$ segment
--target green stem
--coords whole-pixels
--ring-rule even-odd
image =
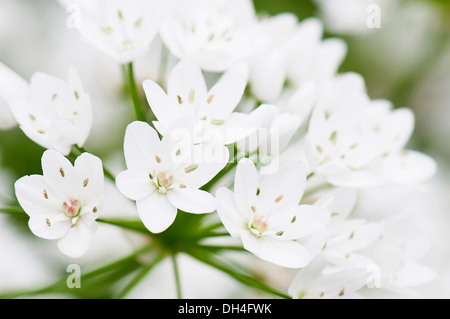
[[[9,206],[11,207],[4,207],[0,208],[0,212],[3,213],[14,215],[17,215],[24,214],[24,216],[26,216],[24,210],[20,207],[15,207]]]
[[[181,282],[180,280],[179,269],[175,253],[173,253],[172,256],[172,261],[175,279],[176,285],[177,299],[182,299]]]
[[[160,253],[157,257],[140,271],[129,283],[121,292],[118,296],[117,298],[119,299],[123,299],[131,292],[133,288],[135,288],[137,284],[139,284],[152,269],[163,259],[164,259],[165,255],[164,253]]]
[[[119,227],[136,232],[143,233],[141,234],[149,235],[151,234],[143,224],[141,221],[128,221],[124,220],[104,219],[100,218],[96,220],[97,222],[111,225]]]
[[[147,245],[137,250],[128,256],[118,260],[112,263],[94,270],[81,276],[83,280],[88,280],[112,270],[122,266],[133,260],[140,255],[152,249],[154,245]],[[8,293],[0,295],[0,299],[11,299],[26,296],[40,295],[43,294],[64,291],[67,289],[67,280],[68,279],[64,278],[46,287],[34,290]]]
[[[142,108],[139,96],[138,90],[135,79],[133,63],[130,63],[124,66],[124,67],[126,71],[126,79],[128,87],[128,90],[131,98],[135,113],[136,119],[136,120],[141,121],[146,121],[146,116]]]
[[[286,299],[291,299],[291,297],[278,291],[275,289],[264,284],[260,281],[248,276],[239,273],[234,271],[226,266],[222,262],[214,260],[214,258],[209,257],[209,258],[202,255],[196,253],[191,250],[187,253],[194,258],[204,263],[225,273],[240,282],[247,286],[257,289],[270,294],[276,296]]]

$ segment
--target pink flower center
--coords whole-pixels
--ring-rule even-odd
[[[81,209],[81,204],[78,200],[74,199],[69,199],[69,200],[64,202],[62,206],[64,213],[69,217],[74,217],[78,215]]]
[[[173,176],[166,172],[161,172],[163,173],[159,173],[157,177],[159,185],[162,187],[167,188],[172,184],[173,180]]]

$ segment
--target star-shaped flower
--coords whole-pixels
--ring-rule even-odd
[[[42,73],[37,73],[33,75],[27,95],[16,97],[11,101],[11,109],[20,125],[20,127],[27,136],[38,144],[46,148],[56,150],[65,155],[69,154],[73,145],[83,146],[89,135],[92,123],[92,112],[90,99],[88,94],[84,91],[79,77],[74,67],[70,67],[68,74],[68,81],[66,82],[56,77]]]
[[[34,175],[22,177],[15,184],[16,196],[21,206],[30,217],[29,224],[30,230],[37,236],[45,239],[58,240],[58,247],[65,254],[74,258],[82,256],[88,249],[97,226],[95,220],[100,216],[104,185],[104,179],[102,163],[100,159],[88,153],[84,153],[76,159],[74,166],[59,152],[52,150],[48,150],[43,153],[42,162],[43,175]]]
[[[162,8],[160,0],[67,0],[60,0],[63,5],[77,5],[74,19],[79,19],[79,21],[74,21],[75,25],[80,32],[83,38],[89,43],[111,57],[119,63],[124,64],[132,62],[136,59],[142,57],[149,51],[150,45],[156,36],[158,31],[159,24],[162,14]]]
[[[221,72],[227,70],[236,61],[250,51],[252,38],[252,29],[256,21],[255,12],[252,1],[248,0],[169,0],[169,13],[161,24],[160,35],[165,44],[173,55],[180,59],[191,58],[195,60],[203,70],[214,72]]]
[[[204,154],[215,152],[214,148],[209,149],[201,145],[195,146],[190,142],[185,143],[178,141],[180,137],[192,136],[192,131],[187,130],[183,132],[170,131],[160,140],[157,132],[146,123],[135,121],[128,126],[125,135],[124,148],[127,170],[120,173],[116,179],[116,185],[123,195],[136,201],[139,216],[147,228],[154,233],[160,233],[167,229],[174,221],[177,215],[177,209],[190,213],[198,214],[214,212],[216,208],[216,200],[211,194],[199,188],[208,182],[223,169],[229,158],[228,150],[225,146],[220,145],[221,158],[208,157]],[[201,153],[199,157],[189,155]]]
[[[244,248],[264,260],[289,268],[300,268],[308,264],[311,258],[311,253],[296,240],[311,235],[327,223],[329,219],[329,213],[322,208],[309,205],[299,205],[306,183],[306,177],[302,165],[298,163],[281,168],[278,173],[260,177],[254,164],[249,159],[242,159],[238,165],[235,177],[234,192],[226,188],[220,188],[216,194],[218,205],[217,211],[225,227],[232,236],[242,239]]]
[[[181,118],[188,116],[192,117],[194,121],[196,142],[203,143],[211,140],[225,144],[230,144],[250,134],[257,126],[251,114],[246,114],[234,112],[245,91],[248,78],[248,68],[243,64],[237,64],[225,73],[212,88],[208,90],[201,69],[192,59],[185,59],[178,63],[171,73],[168,83],[167,94],[155,81],[147,80],[142,84],[150,106],[158,121],[154,124],[162,136],[173,123]]]

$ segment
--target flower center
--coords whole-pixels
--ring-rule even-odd
[[[64,202],[62,206],[62,208],[65,214],[69,217],[74,217],[78,215],[81,209],[81,204],[78,200],[74,199],[69,199],[69,200]]]
[[[267,222],[266,222],[264,217],[262,216],[258,216],[256,217],[255,217],[251,225],[251,229],[250,230],[258,237],[262,236],[262,234],[267,228]]]
[[[161,193],[167,193],[167,189],[170,187],[173,182],[173,176],[167,172],[162,172],[157,175],[158,187],[158,188]]]

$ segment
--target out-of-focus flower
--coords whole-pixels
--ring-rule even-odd
[[[10,103],[11,99],[28,94],[27,93],[28,87],[28,83],[18,75],[14,72],[4,65],[0,63],[0,129],[8,129],[13,127],[17,125],[17,122],[12,113],[10,109]]]
[[[288,56],[287,73],[287,78],[297,87],[313,82],[320,86],[334,77],[337,73],[339,67],[345,57],[347,51],[347,47],[344,41],[340,39],[334,38],[323,39],[323,27],[321,21],[312,17],[301,22],[298,26],[287,47]]]
[[[180,136],[172,135],[170,131],[160,140],[156,131],[146,123],[137,121],[129,124],[125,135],[124,148],[127,170],[119,174],[116,179],[116,184],[121,193],[131,199],[136,201],[138,213],[145,226],[153,233],[159,233],[164,231],[174,222],[178,209],[189,213],[200,214],[213,212],[216,208],[216,200],[210,193],[198,189],[212,179],[226,165],[229,155],[226,146],[220,145],[223,157],[206,159],[207,155],[203,153],[198,158],[194,154],[196,150],[192,143],[184,143],[179,140]],[[203,145],[198,145],[200,152],[213,152]],[[183,131],[187,135],[192,135],[192,131]]]
[[[436,171],[436,164],[429,156],[416,152],[403,150],[411,136],[414,125],[414,117],[411,111],[407,109],[392,110],[392,106],[389,102],[381,100],[371,101],[365,92],[364,80],[359,76],[351,73],[340,76],[321,93],[327,98],[320,99],[311,117],[307,134],[305,138],[307,156],[314,171],[325,178],[329,183],[341,186],[362,187],[380,185],[391,183],[418,183],[423,182],[433,176]]]
[[[357,197],[355,189],[347,188],[337,188],[321,197],[314,205],[326,209],[330,214],[330,222],[318,232],[303,242],[306,247],[316,254],[322,255],[328,263],[338,266],[347,265],[367,266],[373,263],[370,258],[362,255],[361,251],[372,245],[383,234],[383,224],[380,222],[369,222],[360,218],[350,218],[351,213],[356,204]]]
[[[92,115],[91,102],[88,94],[84,91],[79,77],[74,67],[70,67],[68,74],[68,81],[66,82],[56,77],[42,73],[35,73],[32,78],[27,95],[19,96],[15,96],[11,101],[11,109],[21,128],[28,137],[38,144],[48,149],[54,149],[66,155],[70,153],[72,145],[83,146],[88,137],[92,124]]]
[[[157,0],[86,0],[59,0],[63,5],[72,7],[73,21],[71,22],[80,32],[83,38],[95,47],[104,52],[117,62],[123,64],[131,62],[145,55],[150,50],[150,45],[157,34],[163,12],[162,8],[161,1]]]
[[[150,106],[158,121],[154,125],[163,136],[168,128],[172,126],[174,122],[188,115],[194,119],[195,131],[195,136],[198,142],[203,142],[211,140],[225,144],[233,143],[249,134],[252,127],[256,127],[252,115],[234,112],[244,93],[248,77],[248,68],[243,64],[237,64],[225,73],[212,88],[208,90],[202,73],[196,62],[191,59],[185,59],[178,63],[172,72],[168,82],[167,95],[156,82],[149,80],[144,81],[143,87]]]
[[[218,203],[217,211],[224,225],[232,237],[236,237],[241,239],[245,248],[260,258],[278,265],[291,268],[300,268],[308,264],[311,258],[311,253],[296,240],[311,235],[327,223],[329,219],[329,212],[319,207],[308,205],[298,205],[303,194],[306,182],[306,178],[302,165],[298,163],[284,167],[276,174],[267,175],[261,178],[254,164],[249,159],[242,159],[238,165],[235,177],[234,192],[225,187],[218,190],[216,196]]]
[[[84,153],[76,159],[74,167],[63,155],[53,150],[48,150],[43,153],[42,162],[43,175],[24,176],[15,183],[16,196],[21,206],[30,217],[29,224],[30,230],[37,236],[45,239],[58,240],[58,247],[65,254],[74,258],[80,257],[88,250],[97,226],[95,221],[100,214],[103,197],[104,180],[102,163],[100,159],[88,153]]]
[[[308,266],[300,270],[289,287],[288,292],[294,299],[333,299],[346,298],[344,299],[360,298],[356,292],[365,286],[367,281],[367,276],[366,269],[361,267],[333,268],[330,269],[327,265],[325,258],[318,256],[313,259]]]
[[[329,30],[334,32],[348,34],[366,34],[380,28],[382,22],[385,23],[391,16],[391,9],[399,2],[396,0],[314,0],[319,6],[322,16]]]
[[[248,0],[218,0],[214,1],[204,0],[170,0],[167,5],[169,13],[162,23],[160,31],[162,39],[173,55],[180,59],[192,57],[204,71],[221,72],[227,70],[236,61],[251,51],[253,29],[256,19],[252,1]]]

